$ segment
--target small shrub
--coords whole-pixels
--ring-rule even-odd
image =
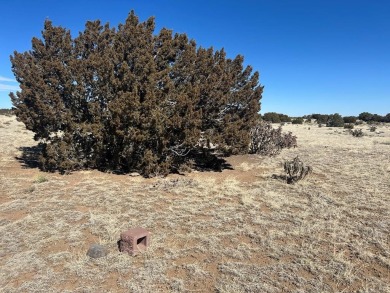
[[[362,129],[354,129],[356,130],[351,130],[351,132],[349,132],[353,135],[351,136],[358,137],[362,137],[364,135]]]
[[[292,124],[303,124],[304,121],[303,118],[299,117],[297,118],[293,120],[292,119]]]
[[[287,178],[286,176],[287,182],[287,183],[292,184],[304,179],[308,174],[312,173],[312,167],[308,166],[307,166],[300,160],[298,156],[291,161],[286,161],[284,164],[284,171],[286,172]]]
[[[374,132],[378,129],[377,128],[376,126],[370,126],[370,132]]]
[[[35,191],[35,186],[32,186],[27,189],[26,188],[26,192],[31,193]]]
[[[262,155],[273,156],[279,154],[283,148],[287,148],[296,147],[297,143],[296,136],[293,136],[291,132],[286,133],[282,133],[282,129],[283,128],[279,127],[275,130],[269,122],[259,121],[251,131],[251,142],[249,148],[249,153],[254,154],[258,154]]]
[[[354,127],[354,125],[350,123],[346,123],[348,124],[344,124],[344,129],[353,129]]]
[[[37,183],[41,183],[46,182],[49,180],[45,177],[46,176],[41,175],[37,176],[37,177],[34,182]]]

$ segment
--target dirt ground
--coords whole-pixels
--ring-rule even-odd
[[[298,138],[298,148],[285,150],[277,157],[262,157],[254,155],[234,156],[226,159],[232,167],[221,172],[193,172],[186,175],[171,175],[166,178],[149,179],[91,171],[82,171],[67,175],[42,172],[21,156],[34,151],[33,134],[13,117],[0,116],[0,292],[311,292],[390,292],[390,125],[379,125],[376,132],[370,132],[368,125],[362,125],[365,136],[357,139],[341,128],[320,128],[315,125],[285,125],[282,130],[293,132]],[[152,243],[145,252],[134,257],[118,252],[117,242],[121,232],[136,226],[144,227],[152,233]],[[283,175],[283,162],[297,156],[314,170],[304,181],[292,185],[279,178]],[[110,252],[105,258],[91,259],[85,254],[92,243],[101,243]]]

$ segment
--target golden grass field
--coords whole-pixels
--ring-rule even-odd
[[[285,125],[282,130],[293,132],[298,138],[298,148],[283,151],[279,156],[271,158],[251,155],[226,158],[233,168],[222,172],[193,172],[185,176],[171,175],[165,178],[148,179],[104,173],[95,170],[75,172],[69,175],[42,172],[38,169],[26,166],[20,159],[21,149],[36,146],[32,132],[26,130],[14,117],[0,116],[0,234],[0,292],[310,292],[390,292],[390,125],[378,126],[378,133],[369,131],[367,125],[361,126],[366,136],[357,139],[340,128],[329,128],[312,125]],[[152,242],[147,251],[134,257],[118,252],[117,242],[122,231],[135,226],[144,227],[152,233]],[[272,175],[283,175],[283,162],[297,156],[313,169],[313,173],[295,185],[288,184]],[[92,243],[99,243],[107,247],[109,256],[92,260],[85,254]]]

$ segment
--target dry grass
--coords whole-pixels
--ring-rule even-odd
[[[22,155],[18,148],[35,146],[30,132],[12,118],[0,115],[0,182],[1,186],[0,209],[0,288],[2,292],[339,292],[390,292],[390,130],[388,126],[377,127],[382,133],[370,133],[364,129],[366,136],[357,139],[340,129],[300,125],[286,125],[284,131],[291,130],[298,138],[299,148],[284,151],[277,158],[264,158],[256,156],[239,156],[228,158],[234,169],[217,173],[191,173],[186,176],[173,175],[163,179],[148,179],[90,171],[78,172],[70,175],[46,174],[35,168],[26,168],[15,157]],[[118,253],[117,242],[120,232],[135,226],[142,226],[152,232],[152,244],[146,252],[135,257]],[[313,174],[298,184],[290,185],[271,177],[283,174],[283,161],[297,156],[313,168]],[[110,252],[106,258],[90,260],[86,255],[89,245],[96,242],[105,245]]]

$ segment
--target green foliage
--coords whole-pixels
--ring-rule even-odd
[[[337,113],[336,113],[332,115],[329,115],[327,123],[326,122],[327,127],[343,127],[344,125],[344,121],[341,115]]]
[[[280,153],[283,148],[287,148],[296,147],[297,143],[296,136],[293,136],[291,132],[286,133],[282,133],[282,127],[280,126],[276,129],[273,128],[271,123],[263,121],[259,121],[251,130],[251,141],[249,151],[249,153],[270,156],[274,156]]]
[[[22,91],[10,95],[16,116],[35,134],[35,139],[40,141],[43,150],[40,161],[44,170],[58,170],[65,172],[78,169],[91,168],[124,172],[138,171],[145,176],[152,176],[177,170],[188,161],[188,156],[198,153],[204,148],[209,149],[212,143],[221,154],[247,153],[250,139],[250,131],[258,118],[262,88],[259,84],[259,74],[249,66],[244,68],[242,55],[228,60],[223,49],[219,51],[197,47],[195,41],[191,40],[184,34],[172,34],[171,30],[163,29],[155,36],[153,17],[142,23],[132,11],[125,22],[116,29],[96,21],[86,23],[85,30],[73,39],[69,31],[61,27],[55,27],[49,20],[45,21],[42,39],[32,38],[32,50],[22,53],[15,52],[11,59],[13,71]]]
[[[368,123],[389,122],[390,122],[390,113],[386,114],[388,115],[383,116],[376,114],[372,114],[368,112],[362,112],[364,113],[360,113],[358,117],[354,116],[347,116],[342,118],[345,124],[346,123],[354,123],[357,125],[363,121]],[[305,115],[304,117],[308,119],[313,118],[311,119],[316,119],[318,124],[327,124],[331,119],[332,121],[334,115],[320,114],[312,114],[310,115]]]
[[[267,112],[269,113],[265,113],[262,117],[265,121],[273,123],[280,123],[281,121],[281,120],[278,113],[274,112]]]
[[[322,114],[313,114],[311,115],[313,119],[316,119],[316,122],[319,124],[326,124],[328,120],[329,116],[330,115]]]
[[[274,112],[268,112],[264,114],[262,118],[263,119],[266,121],[273,123],[287,122],[291,122],[291,118],[287,115]]]
[[[299,118],[296,118],[292,120],[292,124],[303,124],[304,121],[302,117],[297,117]]]
[[[356,123],[357,119],[357,117],[353,116],[345,116],[347,117],[343,117],[344,123],[348,123],[352,124]]]
[[[386,114],[388,115],[382,116],[377,114],[373,114],[368,112],[364,112],[360,114],[359,115],[359,119],[368,123],[383,122],[390,122],[390,113]]]
[[[280,117],[281,122],[291,122],[291,118],[287,115],[283,114],[279,114],[279,119]]]
[[[358,117],[359,119],[364,121],[367,122],[372,120],[373,116],[374,115],[368,112],[363,112],[361,113],[360,113]]]
[[[372,117],[372,121],[379,122],[384,122],[384,117],[380,116],[382,115],[374,114]]]
[[[349,123],[345,123],[344,125],[344,129],[353,129],[354,128],[354,124]]]

